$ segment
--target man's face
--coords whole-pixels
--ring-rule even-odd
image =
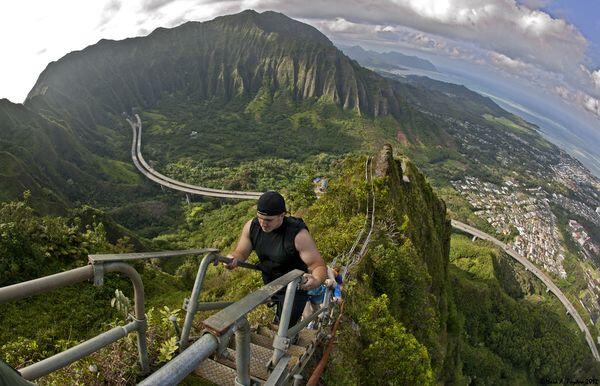
[[[260,225],[263,231],[268,233],[276,229],[282,225],[283,219],[285,214],[283,213],[279,215],[269,216],[263,215],[257,212],[257,217]]]

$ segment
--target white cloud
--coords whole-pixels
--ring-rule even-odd
[[[522,72],[527,70],[531,68],[531,66],[517,59],[513,59],[505,55],[495,52],[491,52],[490,57],[491,61],[497,66],[501,68],[510,72]]]
[[[582,91],[577,89],[573,89],[567,85],[560,85],[554,87],[552,91],[561,98],[567,103],[574,106],[587,111],[591,113],[598,118],[600,118],[600,99],[586,93]]]
[[[119,0],[109,0],[104,7],[103,11],[101,15],[100,20],[97,28],[101,28],[113,18],[116,13],[120,10],[122,5]]]
[[[538,9],[544,7],[548,5],[553,2],[550,0],[521,0],[521,3],[531,9]]]
[[[599,70],[593,71],[592,74],[592,79],[593,83],[598,90],[600,90],[600,68]]]
[[[152,12],[157,10],[169,4],[170,3],[176,2],[178,0],[142,0],[140,6],[141,13],[142,12]]]
[[[600,100],[591,96],[587,95],[585,95],[581,98],[583,98],[583,105],[586,109],[594,114],[598,117],[600,117]]]
[[[536,64],[550,70],[561,71],[576,67],[584,56],[587,45],[587,41],[577,29],[563,20],[554,18],[543,12],[519,5],[513,0],[383,0],[376,2],[368,0],[348,0],[342,8],[338,2],[317,0],[265,0],[252,2],[260,9],[275,9],[294,17],[313,20],[331,20],[337,17],[356,24],[375,25],[406,26],[425,33],[476,44],[480,47],[503,54],[511,58]]]
[[[586,66],[582,64],[579,68],[581,72],[582,75],[583,73],[583,81],[591,86],[591,88],[600,93],[600,69],[594,70],[589,70]]]
[[[378,26],[367,26],[347,21],[343,18],[337,18],[330,22],[326,22],[329,31],[336,33],[347,34],[354,34],[371,33],[377,31]]]
[[[554,91],[558,96],[567,101],[571,99],[572,98],[572,94],[571,93],[566,87],[562,86],[555,86],[554,89]]]
[[[312,0],[114,0],[79,2],[60,0],[33,4],[27,0],[4,4],[0,13],[0,35],[5,36],[19,36],[19,39],[5,39],[3,49],[10,54],[0,64],[0,82],[3,94],[16,101],[22,100],[37,76],[50,61],[58,59],[70,51],[79,50],[103,38],[118,39],[147,34],[158,27],[172,27],[189,20],[205,21],[219,15],[235,13],[245,9],[274,10],[312,24],[333,39],[347,43],[372,43],[392,49],[402,46],[498,69],[511,75],[526,79],[531,83],[560,95],[554,88],[568,83],[570,94],[561,94],[587,111],[593,112],[600,95],[600,69],[589,69],[583,66],[587,41],[574,26],[538,10],[546,0],[493,0],[347,0],[342,4],[336,1]]]

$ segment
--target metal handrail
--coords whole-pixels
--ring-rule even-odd
[[[184,351],[137,385],[142,386],[157,386],[176,385],[195,369],[199,364],[217,350],[219,343],[216,337],[210,334],[205,334]]]
[[[199,266],[191,296],[187,303],[187,312],[179,344],[181,353],[139,385],[168,385],[175,384],[183,379],[205,359],[215,352],[219,352],[226,347],[234,329],[236,333],[236,365],[237,373],[236,384],[247,385],[251,382],[248,375],[250,341],[246,333],[247,320],[246,315],[281,289],[283,285],[287,284],[278,331],[273,342],[273,355],[268,366],[272,371],[266,384],[279,384],[289,377],[287,366],[290,358],[286,354],[293,338],[312,321],[322,317],[321,325],[328,323],[329,313],[336,306],[331,304],[332,291],[328,287],[322,307],[300,322],[290,328],[289,323],[295,295],[299,283],[304,272],[296,269],[232,304],[225,302],[213,302],[197,303],[209,263],[226,262],[230,259],[211,253],[204,258]],[[201,338],[186,349],[193,319],[199,309],[217,309],[227,305],[227,307],[203,322],[205,329]],[[370,221],[371,228],[362,243],[359,254],[364,254],[374,228],[374,217],[375,197],[373,193],[367,203],[365,223],[351,249],[351,255],[358,246]],[[370,156],[365,165],[367,182],[372,174],[373,165]],[[350,267],[357,262],[359,256],[355,256],[349,263]],[[255,266],[248,266],[247,268],[261,270]],[[375,189],[371,179],[371,190]]]
[[[111,262],[77,268],[71,270],[9,286],[0,288],[0,304],[47,292],[83,281],[94,279],[95,284],[102,283],[103,273],[116,272],[122,273],[130,279],[133,285],[135,301],[134,305],[135,315],[133,321],[123,326],[119,326],[88,340],[65,351],[19,370],[24,379],[33,380],[64,367],[122,338],[131,332],[137,331],[138,352],[140,365],[143,372],[148,371],[148,358],[146,342],[147,323],[144,310],[144,292],[142,280],[138,272],[128,264],[117,262]]]
[[[287,286],[287,291],[293,290],[295,292],[297,287],[294,283],[298,284],[304,272],[296,269],[276,279],[253,292],[226,308],[204,320],[203,324],[206,329],[212,333],[219,336],[224,334],[235,322],[254,309],[269,299],[280,290]],[[282,321],[285,319],[282,314]]]
[[[19,370],[24,378],[30,380],[36,379],[66,366],[124,337],[130,333],[136,331],[139,361],[143,373],[148,371],[149,365],[146,338],[147,323],[145,315],[143,282],[138,272],[131,266],[122,262],[146,259],[219,252],[215,249],[192,249],[188,250],[117,254],[92,254],[88,256],[89,265],[62,272],[44,277],[0,288],[0,304],[44,293],[73,284],[93,279],[94,285],[98,286],[102,285],[105,273],[116,272],[121,273],[128,277],[133,284],[134,292],[134,320],[125,325],[116,327],[53,356]]]
[[[213,309],[217,309],[222,307],[213,308],[208,304],[202,305],[198,301],[206,273],[210,264],[219,262],[228,263],[231,259],[217,254],[218,251],[212,251],[204,257],[200,264],[196,277],[190,298],[185,301],[188,306],[183,308],[186,309],[186,314],[179,342],[179,348],[180,352],[188,346],[189,342],[189,337],[194,318],[197,312],[201,310]],[[258,266],[244,262],[239,262],[238,266],[249,269],[261,271],[261,270]]]
[[[189,346],[173,359],[139,384],[144,386],[153,385],[174,385],[181,381],[189,374],[204,360],[217,351],[226,347],[233,332],[236,336],[236,366],[237,374],[236,383],[242,385],[250,385],[249,367],[250,359],[250,328],[246,318],[247,314],[283,288],[287,286],[280,326],[280,333],[284,328],[287,333],[287,324],[290,318],[294,294],[304,272],[300,270],[295,270],[265,285],[210,317],[203,322],[205,329],[201,338]],[[195,288],[198,292],[202,285],[203,277],[209,264],[217,260],[215,255],[209,255],[204,258],[198,272]],[[186,316],[190,314],[191,306],[197,303],[197,299],[192,299]],[[274,364],[279,360],[279,356]]]

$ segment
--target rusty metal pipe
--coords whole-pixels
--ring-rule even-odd
[[[323,353],[322,357],[320,361],[315,368],[306,385],[309,386],[317,386],[320,378],[325,369],[329,356],[333,348],[333,345],[336,332],[340,322],[341,317],[343,313],[343,307],[344,303],[342,301],[340,308],[340,313],[333,327],[331,334],[331,339],[327,343],[327,345]]]

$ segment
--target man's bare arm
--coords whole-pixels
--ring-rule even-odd
[[[249,220],[244,226],[239,240],[235,250],[230,253],[228,257],[232,258],[232,263],[228,264],[228,268],[232,269],[237,267],[237,262],[241,261],[245,261],[249,256],[252,251],[252,244],[250,238],[250,228],[252,220]]]
[[[309,290],[317,287],[327,279],[327,268],[325,263],[321,256],[313,239],[309,232],[305,228],[296,235],[295,242],[295,246],[299,253],[300,257],[307,266],[311,275],[308,275],[308,281],[300,288],[307,290]]]

